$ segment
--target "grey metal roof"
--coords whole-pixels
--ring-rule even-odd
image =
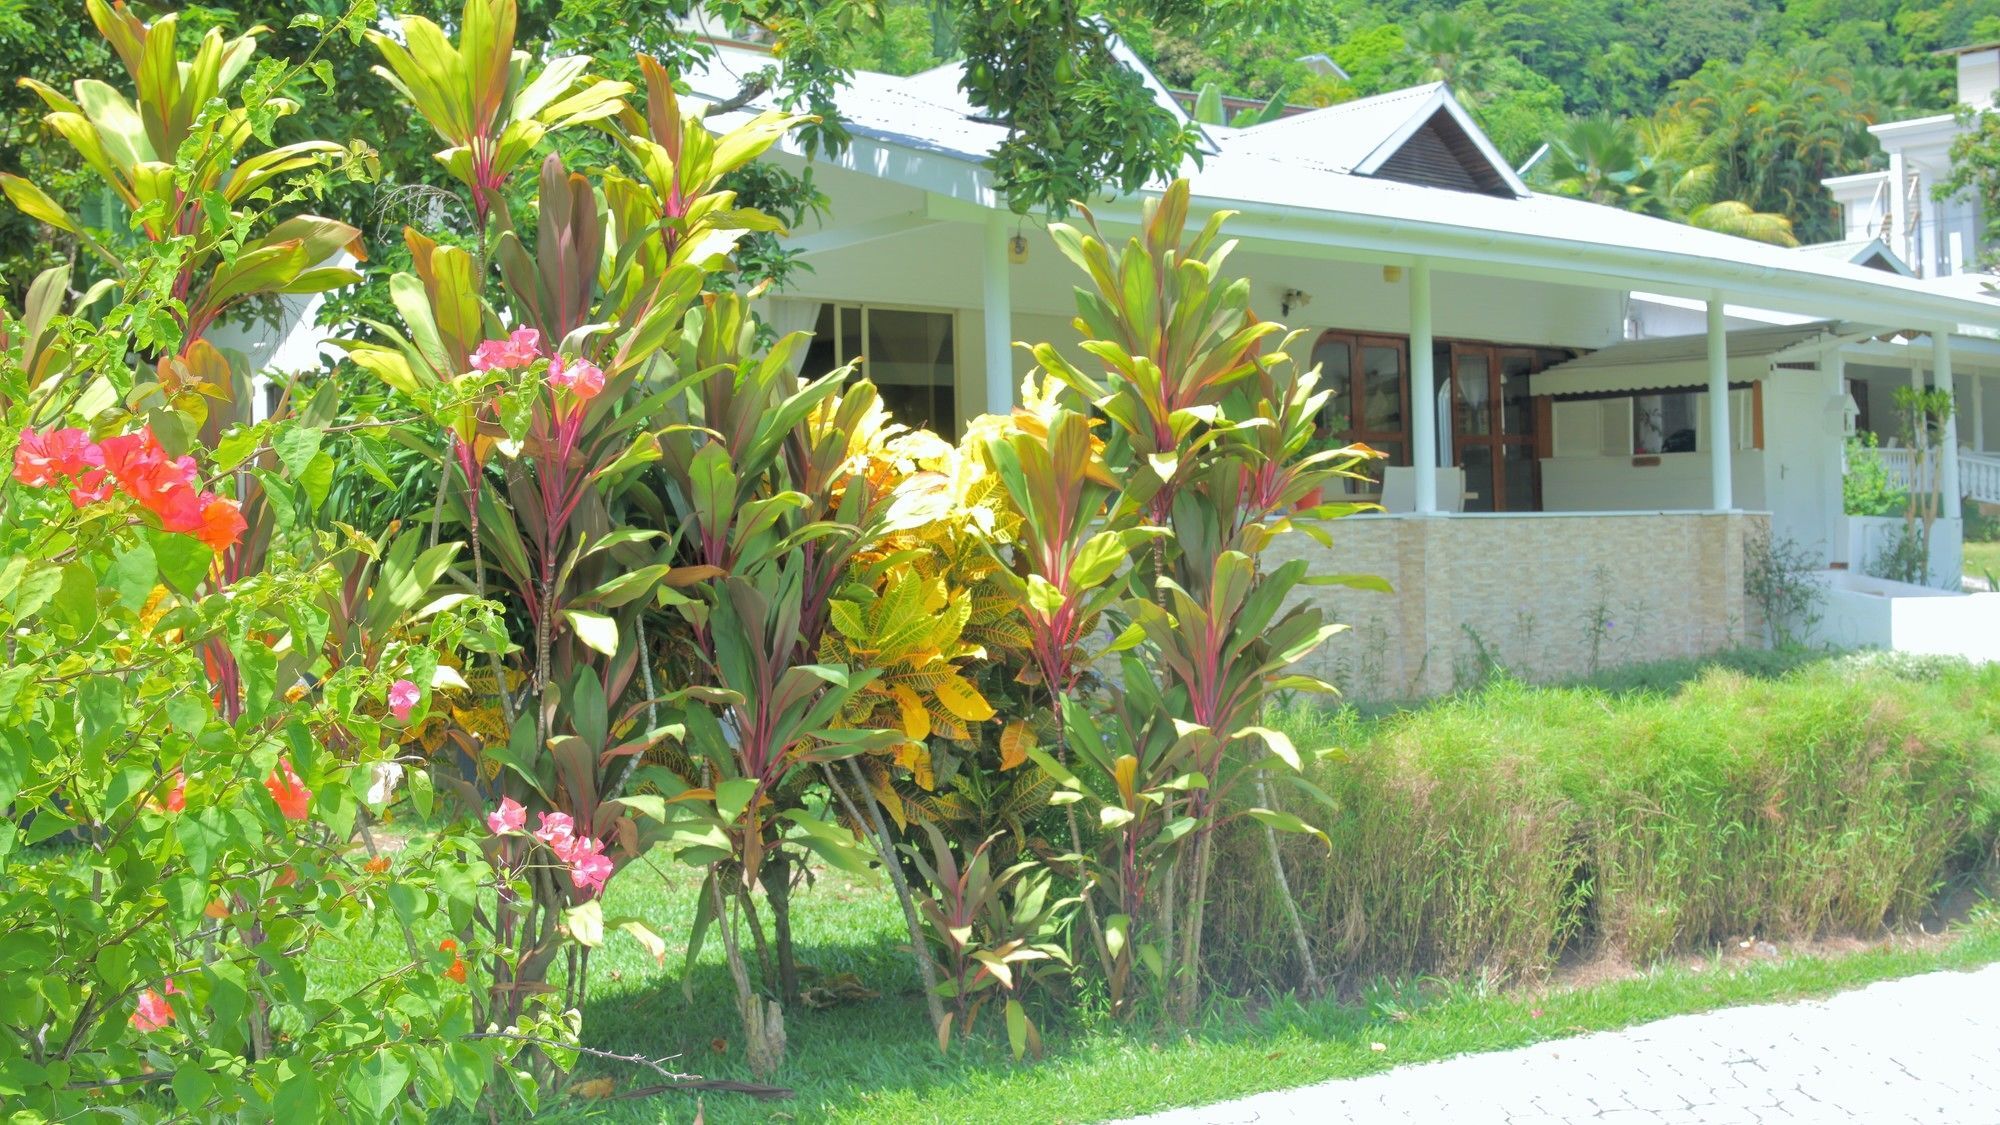
[[[1707,334],[1692,334],[1621,342],[1548,368],[1544,373],[1571,372],[1707,360]],[[1727,353],[1730,359],[1752,358],[1775,355],[1824,336],[1844,335],[1842,322],[1822,320],[1793,325],[1764,326],[1733,330],[1726,334]]]

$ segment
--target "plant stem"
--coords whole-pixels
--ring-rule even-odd
[[[905,919],[911,942],[911,952],[919,974],[933,1028],[943,1026],[945,1015],[937,990],[938,981],[935,969],[927,953],[912,894],[877,804],[853,759],[847,763],[863,799],[868,802],[869,816],[865,817],[835,777],[830,766],[822,765],[822,772],[836,797],[869,837],[896,891]]]
[[[1275,831],[1268,823],[1262,826],[1272,871],[1301,963],[1304,977],[1303,986],[1307,995],[1317,995],[1321,989],[1315,963],[1299,910],[1288,881]],[[1272,807],[1268,788],[1261,774],[1255,778],[1259,802],[1267,808]]]

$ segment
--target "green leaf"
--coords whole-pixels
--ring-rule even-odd
[[[126,609],[135,612],[142,608],[159,580],[158,567],[153,549],[148,543],[140,542],[116,556],[106,574],[106,584],[117,594],[120,604]]]
[[[749,778],[735,778],[718,783],[715,787],[715,805],[720,816],[727,822],[734,822],[743,814],[756,790],[758,782]]]
[[[1005,1021],[1010,1045],[1014,1057],[1018,1062],[1026,1052],[1028,1020],[1019,999],[1009,998],[1004,1009]]]
[[[320,450],[323,432],[315,428],[299,425],[281,427],[270,439],[272,448],[287,471],[295,478],[301,478]]]
[[[1293,744],[1287,735],[1280,731],[1263,727],[1252,726],[1244,728],[1239,732],[1240,736],[1261,739],[1269,749],[1295,771],[1302,769],[1301,760]]]
[[[125,685],[117,675],[100,674],[84,678],[78,689],[78,706],[82,721],[82,743],[87,752],[100,752],[113,742],[129,733],[125,700]]]
[[[1031,574],[1027,577],[1028,599],[1031,606],[1045,616],[1053,616],[1061,610],[1065,600],[1063,593],[1060,589],[1039,575]]]
[[[411,1064],[400,1049],[385,1047],[361,1058],[350,1071],[346,1085],[352,1104],[350,1108],[356,1117],[367,1120],[389,1120],[409,1081],[412,1071]]]
[[[1251,808],[1246,810],[1248,815],[1262,823],[1278,831],[1316,836],[1331,844],[1324,832],[1310,825],[1297,816],[1287,812],[1262,808]]]
[[[194,594],[213,566],[214,553],[207,545],[191,536],[149,529],[148,537],[161,575],[171,587],[184,594]]]
[[[616,656],[618,649],[618,630],[615,620],[606,615],[571,610],[564,613],[579,639],[587,646],[608,656]]]
[[[79,634],[87,633],[96,622],[97,614],[96,600],[97,576],[88,563],[74,562],[62,568],[60,584],[48,608],[47,616],[52,622],[65,626]]]
[[[600,900],[592,899],[566,911],[564,915],[565,925],[576,940],[585,947],[596,948],[603,943],[605,924]]]
[[[666,942],[641,919],[633,918],[620,918],[608,923],[613,927],[630,935],[642,945],[658,964],[663,966],[667,950]]]

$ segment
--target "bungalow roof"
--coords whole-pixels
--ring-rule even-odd
[[[1463,128],[1483,156],[1505,169],[1489,142],[1441,84],[1430,84],[1246,128],[1209,127],[1204,134],[1215,147],[1185,167],[1198,205],[1239,209],[1234,235],[1282,254],[1409,263],[1424,258],[1461,272],[1708,297],[1808,315],[1866,318],[1909,327],[1950,324],[1988,335],[2000,328],[2000,303],[1980,294],[1940,290],[1909,278],[1822,255],[1807,254],[1578,200],[1527,191],[1493,194],[1405,182],[1374,175],[1405,140],[1442,113]],[[839,112],[857,143],[839,155],[819,157],[840,167],[984,208],[1005,209],[982,163],[1006,136],[1001,125],[975,118],[956,86],[955,65],[904,78],[862,71],[838,95]],[[717,102],[737,92],[745,74],[770,65],[762,52],[725,46],[710,63],[685,75],[695,97]],[[1094,209],[1108,223],[1136,221],[1136,200],[1126,198]],[[743,110],[714,119],[718,130],[771,103],[768,95]],[[1152,82],[1173,112],[1181,112],[1157,81]]]

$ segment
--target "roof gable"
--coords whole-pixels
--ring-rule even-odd
[[[1526,187],[1443,83],[1431,83],[1294,115],[1235,132],[1232,147],[1288,162],[1423,186],[1477,192],[1504,198],[1527,197]]]
[[[1478,192],[1499,197],[1524,197],[1530,193],[1461,105],[1441,82],[1432,96],[1353,170],[1359,174],[1420,185]]]

